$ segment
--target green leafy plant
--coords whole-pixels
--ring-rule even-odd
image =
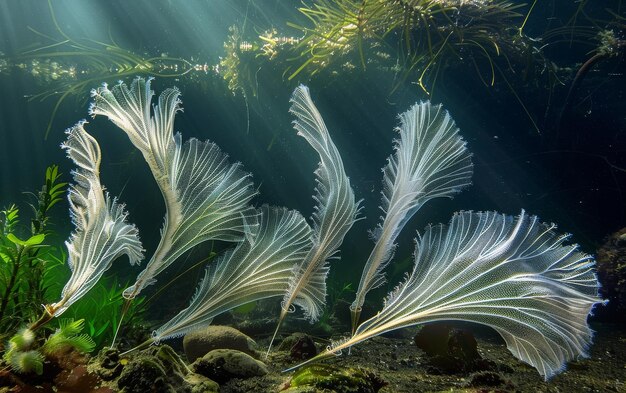
[[[101,348],[111,343],[115,334],[115,330],[120,321],[122,307],[124,303],[124,299],[122,295],[123,290],[128,287],[128,283],[120,283],[115,275],[104,277],[92,290],[70,308],[66,313],[74,318],[85,318],[85,325],[86,331],[94,341],[97,348]],[[124,319],[128,322],[128,326],[132,326],[141,323],[147,309],[146,297],[138,297],[130,306]]]
[[[33,212],[29,233],[20,226],[20,212],[16,204],[0,211],[0,262],[3,266],[0,270],[0,331],[7,332],[15,329],[36,317],[41,308],[48,298],[51,287],[55,284],[47,279],[51,271],[63,263],[62,252],[60,258],[58,249],[45,243],[53,233],[48,227],[50,223],[50,210],[61,200],[65,190],[66,183],[60,181],[61,176],[56,165],[47,168],[43,188],[35,195],[36,203],[31,205]],[[23,236],[20,232],[27,232],[28,236]]]
[[[70,347],[80,352],[91,352],[95,347],[95,343],[89,335],[85,334],[80,334],[84,327],[84,319],[76,320],[65,318],[59,320],[59,328],[48,338],[40,349],[43,354],[50,355],[65,348]]]
[[[327,296],[327,307],[325,307],[319,319],[315,324],[318,329],[330,335],[335,331],[341,329],[337,314],[337,310],[344,310],[351,302],[350,298],[354,296],[355,290],[353,287],[352,283],[336,283],[332,281],[328,282]]]
[[[91,352],[95,347],[95,343],[88,334],[80,334],[84,326],[84,320],[60,319],[58,329],[46,339],[42,346],[37,346],[37,340],[34,332],[27,328],[23,328],[8,341],[8,345],[3,356],[4,361],[16,372],[24,374],[33,373],[40,375],[43,373],[44,361],[45,359],[67,348],[71,348],[80,352]]]

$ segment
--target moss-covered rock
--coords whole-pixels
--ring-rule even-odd
[[[240,351],[257,358],[256,343],[249,337],[238,330],[228,326],[210,325],[207,328],[189,333],[184,337],[183,344],[186,356],[189,362],[193,362],[213,350],[218,349],[232,349]]]
[[[194,374],[180,358],[172,348],[166,345],[162,345],[158,347],[153,347],[145,351],[139,356],[129,361],[125,366],[118,380],[118,386],[124,393],[165,392],[204,393],[217,392],[219,388],[218,384],[205,376]]]
[[[158,360],[150,357],[142,356],[131,361],[125,366],[118,380],[118,386],[123,392],[130,393],[158,392],[171,393],[175,393],[176,389],[170,382],[165,369]]]
[[[313,339],[308,334],[296,332],[290,335],[283,340],[278,347],[278,351],[285,351],[289,352],[291,358],[297,360],[307,360],[317,355],[318,351]]]
[[[295,372],[293,376],[281,387],[281,391],[292,393],[318,392],[319,391],[339,393],[375,393],[388,384],[375,374],[368,370],[360,368],[344,368],[322,364],[315,364],[301,368]]]
[[[240,351],[229,349],[217,349],[208,353],[201,358],[196,360],[192,365],[193,371],[197,373],[205,376],[221,384],[235,378],[247,378],[264,375],[268,373],[267,367],[263,363]]]

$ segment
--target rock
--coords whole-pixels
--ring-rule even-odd
[[[600,290],[602,297],[610,301],[603,307],[595,307],[594,312],[595,316],[607,321],[616,322],[626,324],[626,284],[626,245],[626,227],[609,236],[605,243],[597,250],[596,261],[598,279],[601,283]]]
[[[203,376],[192,373],[172,348],[166,345],[152,347],[126,364],[118,380],[118,387],[125,393],[163,392],[170,393],[205,393],[218,392],[219,386],[213,381]]]
[[[95,367],[95,372],[99,375],[102,380],[106,381],[110,381],[118,377],[121,373],[124,367],[121,362],[119,356],[119,352],[117,349],[107,348],[103,348],[97,356],[96,361],[99,367]]]
[[[314,342],[310,336],[304,333],[293,333],[293,334],[285,338],[278,347],[278,350],[283,351],[288,351],[292,359],[299,360],[307,360],[317,355],[318,351]]]
[[[219,392],[219,385],[214,381],[202,375],[193,373],[187,376],[185,380],[191,385],[191,393],[215,393]]]
[[[175,393],[176,389],[170,384],[165,370],[161,364],[157,360],[147,357],[140,357],[129,362],[124,368],[118,381],[118,387],[127,393],[161,392],[168,393]]]
[[[207,377],[221,384],[235,378],[247,378],[264,375],[268,373],[266,365],[243,352],[231,349],[215,349],[195,361],[191,366],[194,372]]]
[[[255,350],[256,344],[250,337],[231,327],[225,326],[211,325],[205,329],[189,333],[184,337],[183,344],[186,356],[189,362],[193,362],[213,350],[218,349],[232,349],[243,352],[254,357],[258,357],[257,351]]]
[[[430,367],[429,372],[435,374],[444,374],[465,373],[476,371],[492,370],[496,368],[495,364],[482,358],[478,352],[476,340],[470,332],[453,328],[443,324],[430,324],[423,327],[417,334],[414,339],[417,346],[426,353]]]
[[[377,393],[381,388],[385,387],[387,383],[370,370],[359,368],[346,368],[323,364],[313,364],[302,368],[295,372],[278,390],[282,392],[295,393],[323,392],[330,391],[337,393]]]

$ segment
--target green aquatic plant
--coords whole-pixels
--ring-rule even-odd
[[[84,320],[60,319],[59,326],[54,333],[49,336],[40,347],[34,331],[28,328],[22,328],[10,339],[4,353],[3,358],[14,371],[22,374],[35,373],[40,376],[43,372],[44,362],[46,358],[54,355],[67,348],[71,348],[80,352],[90,352],[94,349],[95,345],[94,341],[87,334],[80,334],[83,329],[84,324]]]
[[[124,301],[122,293],[127,286],[119,282],[117,275],[111,274],[104,277],[84,296],[74,304],[64,315],[75,320],[85,318],[85,331],[95,342],[96,348],[100,348],[111,343],[115,334],[115,330],[121,320],[121,312]],[[142,325],[147,310],[148,300],[144,297],[138,297],[131,304],[126,314],[125,319],[129,326]]]
[[[28,28],[39,37],[45,40],[47,44],[23,51],[9,60],[18,67],[28,69],[33,76],[53,86],[28,98],[31,100],[42,101],[54,96],[58,96],[45,132],[45,139],[49,136],[56,113],[67,98],[73,96],[82,98],[92,85],[107,80],[112,80],[139,75],[159,76],[164,78],[182,76],[194,69],[194,65],[185,59],[167,56],[144,56],[122,47],[110,36],[108,42],[85,38],[77,39],[70,36],[62,29],[57,21],[52,1],[48,1],[51,19],[56,31],[56,37],[38,31],[31,27]]]
[[[316,204],[312,218],[313,222],[313,244],[305,258],[294,266],[293,273],[281,304],[281,311],[275,332],[268,348],[269,353],[274,338],[287,314],[293,311],[292,306],[297,304],[304,312],[305,318],[312,322],[316,321],[322,313],[326,299],[326,278],[330,269],[329,260],[336,256],[346,234],[357,219],[360,203],[356,199],[339,152],[333,142],[322,118],[311,98],[307,87],[302,85],[293,92],[290,111],[296,118],[293,124],[299,135],[303,137],[320,156],[320,163],[315,172],[317,184],[314,197]]]
[[[401,126],[397,129],[401,137],[395,142],[395,153],[388,158],[388,164],[383,170],[383,186],[381,209],[384,213],[382,221],[371,234],[375,243],[361,276],[355,299],[350,308],[352,316],[352,332],[356,329],[366,294],[373,289],[380,287],[385,281],[384,270],[392,259],[396,247],[395,240],[405,225],[418,210],[431,199],[446,197],[450,198],[470,184],[473,171],[471,156],[452,118],[442,109],[441,105],[433,106],[428,101],[413,106],[406,112],[400,115]]]
[[[91,352],[95,347],[95,343],[89,335],[81,333],[84,327],[84,319],[76,320],[64,318],[59,320],[59,325],[55,332],[47,338],[47,339],[40,349],[41,352],[45,355],[51,355],[65,348],[70,347],[80,352]]]
[[[557,124],[557,132],[560,127],[564,117],[570,108],[572,100],[578,88],[590,70],[597,64],[602,61],[617,57],[624,52],[624,48],[626,48],[626,39],[619,38],[614,31],[610,29],[606,29],[597,33],[596,40],[598,44],[597,48],[593,51],[593,55],[581,65],[572,81],[564,102]]]
[[[220,68],[220,74],[222,75],[223,79],[227,81],[229,90],[233,92],[243,91],[245,95],[246,87],[241,81],[243,70],[241,70],[241,51],[240,47],[242,38],[238,27],[233,25],[229,27],[229,34],[224,44],[224,48],[225,54],[221,59],[219,64]]]
[[[492,85],[495,79],[494,60],[499,57],[507,58],[509,53],[518,52],[529,42],[520,29],[510,29],[523,15],[518,12],[523,5],[507,1],[494,0],[474,1],[450,0],[421,0],[411,1],[391,0],[342,0],[338,1],[318,0],[299,9],[311,24],[307,25],[289,24],[305,33],[295,49],[300,54],[299,63],[288,77],[292,79],[304,71],[315,73],[328,66],[346,61],[352,53],[356,53],[361,67],[368,67],[369,52],[380,53],[379,58],[390,59],[403,70],[399,82],[416,75],[417,82],[424,91],[430,91],[442,69],[457,61],[469,60],[476,69],[478,75],[488,85]],[[488,76],[484,77],[483,67],[486,66]]]
[[[440,225],[427,227],[416,243],[414,269],[405,281],[389,294],[381,311],[358,327],[352,337],[338,342],[305,364],[339,354],[345,349],[370,338],[395,329],[440,320],[463,320],[490,326],[502,336],[513,355],[534,367],[546,379],[563,370],[566,362],[587,355],[587,349],[591,342],[592,332],[587,323],[587,318],[594,305],[602,301],[598,294],[598,282],[594,272],[593,257],[577,251],[577,245],[564,245],[568,237],[555,231],[555,225],[542,223],[534,216],[529,216],[523,211],[517,218],[493,212],[462,212],[455,214],[448,226]]]
[[[22,374],[35,373],[40,376],[43,372],[43,366],[44,358],[38,351],[30,350],[22,352],[22,351],[10,353],[10,356],[5,357],[5,360],[14,371]]]
[[[291,51],[294,46],[298,44],[300,38],[280,35],[275,28],[265,31],[250,41],[244,39],[242,30],[237,25],[229,26],[229,34],[224,44],[224,54],[215,70],[228,82],[228,88],[232,93],[240,92],[246,97],[256,97],[258,93],[258,85],[257,74],[264,66],[274,63],[281,63],[285,57],[292,56]]]
[[[49,244],[49,239],[54,233],[49,229],[51,209],[60,201],[65,189],[66,183],[60,181],[61,175],[58,170],[58,166],[54,165],[46,169],[44,184],[39,192],[35,195],[36,203],[31,205],[33,216],[30,221],[30,227],[29,236],[23,240],[21,233],[22,229],[20,225],[20,210],[15,204],[0,212],[0,263],[2,267],[0,271],[0,331],[9,332],[37,317],[41,306],[49,300],[50,290],[55,284],[51,279],[53,271],[62,264],[58,249]]]
[[[315,323],[315,330],[320,331],[327,336],[331,336],[336,331],[343,329],[343,324],[337,319],[337,312],[340,310],[345,310],[345,307],[350,305],[350,297],[354,297],[355,291],[352,283],[347,282],[341,283],[335,283],[331,277],[327,286],[327,294],[326,305],[317,321]]]

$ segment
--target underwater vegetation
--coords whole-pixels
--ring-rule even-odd
[[[31,329],[23,328],[9,340],[8,346],[5,350],[3,357],[13,370],[19,373],[26,374],[33,372],[39,376],[43,373],[44,360],[49,357],[67,348],[71,348],[80,352],[91,352],[96,345],[89,335],[85,334],[80,334],[84,326],[84,320],[60,319],[58,328],[39,347],[35,333]]]
[[[27,232],[20,220],[26,217],[15,204],[0,212],[0,238],[1,276],[0,329],[2,339],[7,341],[4,350],[3,359],[11,369],[19,373],[30,373],[41,374],[44,370],[44,363],[67,348],[72,348],[80,352],[90,352],[97,347],[102,347],[106,338],[111,339],[116,319],[122,303],[121,290],[116,290],[116,279],[100,282],[88,296],[68,313],[72,317],[60,319],[55,331],[36,329],[50,317],[47,313],[40,319],[42,305],[50,304],[61,290],[60,283],[68,279],[63,265],[68,255],[55,245],[58,240],[51,217],[52,209],[62,200],[68,184],[60,180],[62,176],[55,164],[46,169],[44,184],[39,192],[30,194],[36,202],[30,205],[33,215]],[[144,299],[140,299],[130,313],[134,318],[140,318],[145,309],[141,307]],[[24,237],[24,233],[29,233],[30,237]],[[85,328],[86,334],[80,334]]]
[[[298,118],[293,124],[299,135],[303,137],[320,156],[320,162],[316,172],[316,189],[313,198],[316,202],[312,218],[313,224],[312,238],[313,243],[305,258],[294,267],[293,274],[289,281],[289,285],[281,303],[281,311],[274,337],[288,312],[293,312],[292,304],[300,307],[304,312],[304,317],[312,322],[319,318],[326,303],[326,279],[330,268],[329,261],[337,252],[345,236],[356,220],[361,202],[356,200],[340,155],[330,136],[321,116],[311,99],[308,88],[301,86],[295,90],[291,100],[290,112]],[[267,350],[269,354],[272,343]]]
[[[107,116],[128,135],[132,144],[141,151],[159,186],[167,207],[160,243],[136,283],[123,293],[128,303],[147,285],[156,283],[155,276],[173,263],[184,251],[208,239],[223,239],[237,244],[209,265],[188,307],[154,332],[152,338],[128,352],[207,326],[217,314],[268,297],[283,298],[277,331],[286,314],[299,306],[308,320],[318,320],[326,306],[326,282],[331,260],[338,260],[337,251],[360,210],[339,153],[305,85],[296,88],[291,101],[294,127],[320,156],[314,200],[316,204],[311,226],[295,211],[267,206],[256,209],[249,204],[255,192],[249,177],[237,164],[231,164],[215,144],[191,139],[183,143],[181,134],[173,135],[174,118],[180,106],[178,89],[165,89],[155,106],[149,79],[136,78],[129,87],[121,82],[110,90],[106,85],[93,91],[94,101],[90,114]],[[380,312],[361,324],[354,318],[354,335],[338,342],[305,363],[318,362],[360,342],[395,329],[438,320],[463,320],[491,326],[503,337],[514,356],[532,366],[546,379],[563,370],[565,362],[586,355],[592,336],[586,320],[593,306],[601,301],[592,257],[577,250],[577,245],[565,244],[569,236],[558,233],[555,227],[523,212],[516,217],[494,212],[456,212],[448,225],[430,225],[418,236],[412,273],[388,295]],[[426,102],[414,106],[400,116],[399,137],[384,173],[383,210],[385,214],[376,241],[385,243],[380,264],[365,267],[374,284],[383,279],[382,269],[390,260],[397,233],[429,198],[452,195],[468,185],[472,172],[471,156],[450,115],[440,107]],[[132,263],[143,259],[136,226],[129,224],[122,204],[104,192],[99,179],[100,151],[97,141],[84,130],[84,120],[68,130],[68,139],[62,146],[77,166],[69,193],[70,208],[75,230],[67,244],[71,275],[57,303],[47,303],[45,315],[32,327],[36,328],[63,312],[92,288],[115,258],[126,253]]]
[[[67,131],[68,138],[62,146],[78,168],[73,171],[74,183],[70,186],[68,197],[72,221],[75,227],[75,231],[66,243],[67,253],[67,263],[72,273],[61,293],[61,299],[56,302],[44,304],[45,311],[40,320],[30,327],[35,329],[44,324],[52,318],[61,315],[65,310],[88,292],[93,287],[116,258],[122,255],[127,255],[132,266],[143,258],[143,252],[136,227],[125,222],[127,215],[123,206],[105,192],[99,178],[101,154],[98,142],[83,129],[84,122],[81,122]]]
[[[85,319],[85,332],[94,340],[97,350],[110,345],[122,318],[122,311],[124,304],[123,291],[128,285],[120,282],[115,274],[111,272],[103,276],[91,290],[69,308],[64,314],[64,318],[79,319]],[[127,328],[141,327],[144,322],[144,318],[148,309],[149,299],[145,297],[138,297],[130,305],[124,316]],[[62,281],[68,279],[65,275],[57,280]],[[126,331],[127,336],[133,333]]]
[[[381,311],[357,327],[353,336],[332,345],[324,352],[304,364],[335,355],[355,344],[388,331],[425,322],[443,320],[463,320],[487,325],[493,328],[502,336],[513,355],[536,368],[546,379],[563,370],[565,362],[585,355],[593,334],[586,321],[593,306],[600,301],[592,256],[577,251],[577,245],[563,245],[568,236],[556,233],[554,224],[546,224],[523,212],[516,217],[491,212],[461,212],[454,215],[448,226],[438,225],[427,227],[416,243],[414,268],[410,275],[388,295]]]
[[[396,246],[395,241],[405,225],[429,200],[441,197],[451,197],[470,184],[473,171],[471,156],[466,146],[466,142],[458,135],[459,131],[451,117],[439,106],[432,106],[428,102],[414,105],[406,112],[400,115],[400,139],[396,140],[395,154],[388,158],[388,164],[383,170],[383,191],[381,209],[384,213],[382,221],[371,234],[375,244],[364,268],[356,294],[356,298],[350,307],[352,318],[352,331],[356,329],[366,294],[385,283],[384,270],[393,257]]]
[[[368,64],[366,52],[374,50],[383,58],[392,56],[402,75],[398,82],[402,82],[414,72],[420,87],[426,92],[431,91],[438,75],[450,62],[469,60],[485,84],[493,85],[495,77],[494,60],[499,57],[508,58],[514,52],[523,52],[530,41],[523,33],[523,23],[519,29],[512,29],[523,16],[518,12],[523,5],[507,1],[494,0],[480,1],[442,0],[392,1],[375,0],[361,1],[350,0],[332,1],[321,0],[299,9],[311,21],[309,26],[290,25],[305,33],[296,48],[303,62],[289,76],[289,80],[304,71],[314,73],[334,62],[343,61],[356,51],[360,67],[366,68]],[[481,69],[483,65],[488,66],[485,74]]]
[[[40,312],[40,306],[48,301],[51,295],[51,288],[55,285],[53,272],[63,264],[63,258],[59,249],[50,244],[50,239],[55,233],[49,228],[52,224],[50,217],[51,209],[62,200],[67,183],[61,181],[61,175],[58,170],[58,166],[54,165],[46,169],[44,184],[38,194],[33,194],[35,201],[30,205],[33,215],[30,219],[29,231],[25,230],[20,222],[24,217],[17,205],[12,205],[0,212],[0,262],[3,266],[0,270],[0,332],[9,332],[33,320]]]
[[[154,107],[154,118],[150,110],[153,92],[150,88],[150,80],[135,79],[130,88],[120,82],[110,91],[106,85],[92,92],[95,100],[89,111],[93,115],[105,115],[127,134],[134,146],[141,151],[160,189],[166,204],[166,216],[159,246],[134,284],[124,292],[125,299],[133,299],[146,286],[155,282],[155,277],[185,252],[200,243],[208,240],[239,241],[243,239],[247,226],[256,226],[257,212],[247,204],[257,192],[252,188],[251,175],[241,171],[240,164],[229,164],[226,157],[214,143],[200,141],[194,138],[183,143],[181,134],[173,134],[173,122],[180,103],[178,89],[168,89],[159,98],[159,104]]]
[[[163,77],[179,77],[193,70],[194,66],[185,59],[160,55],[156,56],[141,55],[121,46],[110,36],[110,43],[91,39],[76,39],[64,32],[57,21],[52,1],[47,2],[53,24],[56,30],[56,36],[42,33],[29,26],[29,29],[46,43],[33,49],[27,49],[16,55],[2,60],[6,62],[10,61],[14,68],[26,70],[37,80],[52,87],[29,97],[29,100],[42,101],[58,95],[43,138],[47,138],[51,130],[56,113],[68,97],[82,97],[89,87],[104,80],[126,78],[141,74]]]
[[[107,39],[74,38],[64,31],[57,20],[52,2],[47,3],[54,32],[42,32],[32,27],[28,28],[42,43],[10,55],[0,53],[0,72],[18,69],[29,74],[44,86],[43,91],[30,96],[29,100],[44,100],[57,97],[45,135],[49,135],[55,115],[65,100],[70,97],[85,99],[84,93],[90,86],[103,81],[110,82],[139,75],[169,78],[223,78],[225,89],[243,94],[248,107],[248,98],[257,96],[263,82],[258,75],[260,70],[293,83],[310,80],[325,75],[342,75],[374,68],[389,77],[391,94],[406,84],[418,86],[423,96],[431,96],[447,71],[471,70],[485,86],[498,88],[511,93],[538,133],[543,132],[539,117],[545,116],[545,108],[531,108],[529,95],[541,90],[546,105],[550,107],[558,89],[572,80],[564,103],[557,105],[564,113],[571,105],[574,94],[588,67],[581,67],[578,75],[570,75],[575,65],[558,64],[546,54],[554,45],[592,44],[597,34],[603,34],[602,43],[589,64],[614,56],[623,49],[623,17],[613,10],[607,10],[608,20],[584,20],[586,0],[580,3],[574,16],[556,16],[543,33],[527,31],[528,20],[550,6],[536,0],[527,4],[498,0],[465,1],[461,0],[342,0],[338,1],[318,0],[304,3],[298,8],[303,20],[287,20],[283,25],[247,32],[245,19],[242,26],[233,25],[223,45],[223,52],[218,61],[204,63],[166,54],[150,54],[119,45],[111,34]]]

